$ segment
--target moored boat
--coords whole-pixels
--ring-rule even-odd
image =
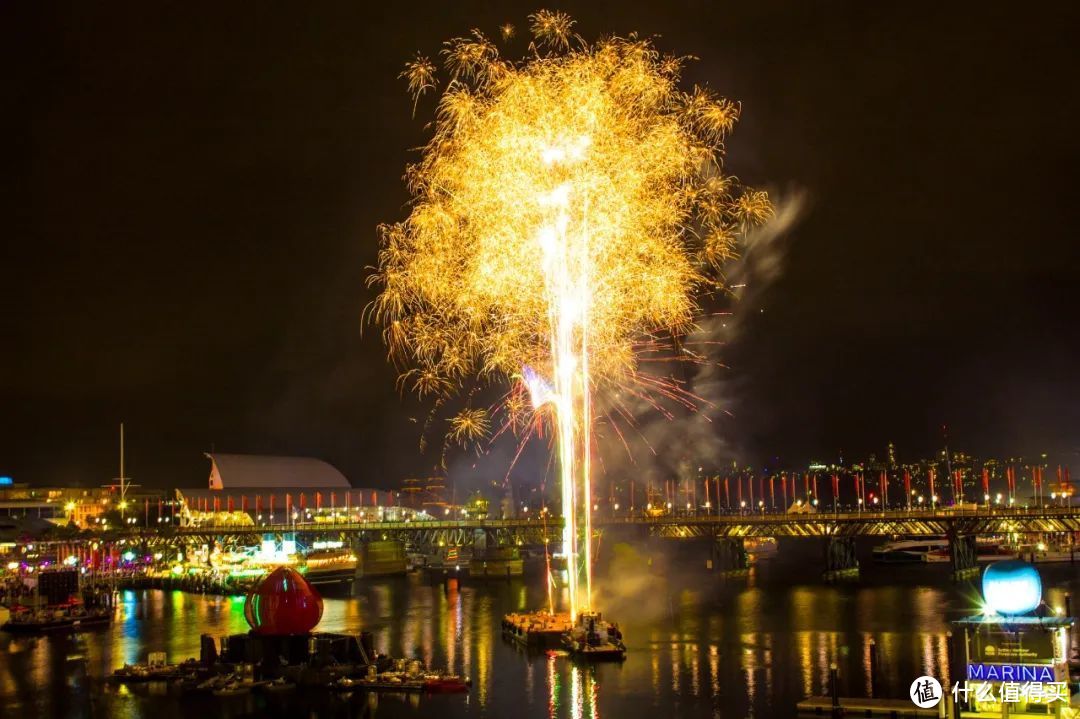
[[[189,659],[179,664],[168,664],[165,660],[165,653],[151,653],[146,663],[125,664],[113,672],[108,678],[111,681],[123,683],[137,683],[175,680],[198,670],[202,667],[197,660]]]
[[[349,583],[356,579],[359,566],[358,556],[348,548],[337,549],[317,550],[308,553],[305,557],[305,579],[313,585],[343,583]]]
[[[1018,556],[1027,561],[1035,563],[1075,562],[1079,555],[1075,549],[1075,545],[1065,544],[1058,544],[1047,542],[1037,542],[1025,544],[1018,544],[1011,547],[1014,557]]]
[[[588,661],[620,661],[625,659],[626,648],[622,640],[622,634],[617,625],[604,620],[599,612],[581,612],[570,631],[563,635],[562,642],[565,649],[573,658]]]
[[[445,674],[430,674],[423,677],[424,682],[423,687],[424,691],[431,693],[458,693],[467,692],[471,685],[471,680],[457,675]]]
[[[948,552],[948,540],[944,538],[915,538],[890,541],[873,548],[873,557],[875,562],[894,563],[923,562],[928,554],[941,550]]]
[[[113,608],[86,608],[80,602],[69,605],[52,606],[37,610],[21,605],[11,607],[9,620],[0,626],[0,630],[12,633],[44,633],[60,631],[76,631],[109,625],[113,619]]]
[[[0,626],[0,630],[15,633],[43,633],[59,631],[75,631],[108,625],[112,622],[114,611],[111,591],[81,587],[81,573],[74,569],[64,568],[44,571],[22,579],[26,585],[33,588],[33,596],[23,598],[25,602],[9,606],[10,616],[7,622]]]

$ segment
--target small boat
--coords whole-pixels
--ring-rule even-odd
[[[581,612],[571,630],[563,635],[563,646],[572,658],[588,661],[621,661],[625,659],[626,649],[622,639],[622,634],[617,625],[603,620],[599,612]]]
[[[1013,551],[1013,558],[1018,556],[1027,561],[1034,563],[1074,562],[1080,554],[1075,551],[1075,545],[1049,543],[1045,542],[1037,542],[1037,543],[1017,545],[1010,547]]]
[[[158,681],[169,681],[198,670],[201,666],[197,660],[189,659],[179,664],[168,664],[165,660],[165,653],[150,653],[146,663],[125,664],[110,675],[107,680],[124,683],[134,683]]]
[[[235,680],[231,680],[223,685],[211,691],[212,695],[218,697],[228,697],[245,695],[250,693],[253,688],[249,684]]]
[[[875,562],[888,563],[906,563],[923,562],[928,554],[942,550],[948,554],[949,548],[948,540],[944,538],[920,538],[918,539],[906,539],[891,541],[873,548],[873,558]]]
[[[358,556],[348,549],[313,550],[305,555],[304,564],[305,568],[304,577],[311,585],[325,584],[348,583],[356,579],[359,566]]]
[[[329,684],[328,688],[335,691],[351,691],[360,687],[358,681],[343,675]]]
[[[84,608],[80,605],[49,607],[35,611],[28,607],[17,605],[12,607],[9,620],[0,626],[0,630],[12,633],[45,633],[68,630],[77,631],[110,625],[113,618],[113,608]]]
[[[296,684],[287,680],[283,676],[272,681],[262,684],[258,689],[265,692],[272,693],[284,693],[296,690]]]
[[[424,682],[423,687],[424,691],[431,693],[461,693],[469,691],[471,684],[471,680],[457,675],[453,675],[429,674],[424,676]]]
[[[235,676],[231,674],[219,674],[211,677],[197,684],[195,690],[201,692],[215,692],[224,688],[231,682],[236,682]]]
[[[17,603],[10,607],[10,616],[0,629],[12,633],[45,633],[57,631],[75,631],[108,625],[113,621],[112,591],[102,591],[98,588],[83,586],[81,573],[73,568],[65,567],[45,570],[31,577],[22,578],[24,584],[32,582],[33,594],[25,604]]]
[[[751,561],[757,561],[774,558],[778,553],[778,543],[776,537],[748,537],[743,540],[744,548],[748,556]]]
[[[1003,544],[999,538],[984,538],[980,537],[975,540],[975,561],[998,561],[1002,559],[1016,559],[1016,548]],[[952,560],[953,556],[947,546],[927,553],[922,556],[922,560],[933,563]]]

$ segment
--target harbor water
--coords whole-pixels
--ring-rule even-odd
[[[287,696],[185,697],[155,685],[128,688],[105,683],[105,674],[124,663],[145,660],[148,652],[165,651],[171,662],[198,655],[200,634],[226,635],[246,631],[242,597],[207,596],[160,590],[125,591],[118,596],[117,621],[110,627],[73,636],[17,637],[0,632],[0,717],[121,717],[135,719],[189,719],[193,716],[422,717],[602,718],[795,716],[795,703],[809,694],[826,694],[830,662],[838,665],[843,695],[869,696],[871,641],[878,647],[877,696],[904,698],[912,679],[926,673],[951,682],[946,641],[949,620],[978,611],[977,584],[952,582],[947,565],[874,565],[863,545],[862,576],[855,582],[827,584],[821,580],[821,546],[818,540],[782,540],[778,557],[757,564],[745,578],[722,579],[706,570],[700,553],[651,562],[633,547],[618,551],[596,581],[601,610],[622,627],[629,653],[624,663],[577,667],[565,656],[526,653],[500,636],[500,620],[505,613],[539,608],[547,604],[544,578],[431,581],[421,574],[360,580],[349,590],[327,594],[320,631],[374,633],[377,648],[394,656],[411,657],[470,676],[474,684],[468,695],[396,697],[310,692]],[[1047,602],[1063,606],[1065,593],[1080,589],[1080,568],[1066,563],[1040,566]]]

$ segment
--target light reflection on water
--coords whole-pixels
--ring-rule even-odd
[[[352,596],[327,597],[321,630],[346,632],[373,631],[378,648],[397,656],[416,656],[473,678],[471,695],[401,699],[394,697],[320,697],[312,704],[253,696],[231,704],[197,704],[144,690],[105,689],[99,679],[110,668],[145,658],[149,651],[166,651],[172,660],[198,655],[200,633],[222,635],[247,631],[241,599],[156,591],[121,593],[116,623],[109,629],[70,638],[15,638],[0,633],[0,716],[71,717],[101,715],[148,719],[189,719],[192,714],[333,717],[534,717],[586,719],[672,715],[692,717],[792,716],[795,703],[805,695],[826,693],[830,662],[839,665],[843,693],[859,695],[869,693],[870,640],[878,645],[878,694],[903,697],[912,678],[925,673],[950,681],[945,634],[949,620],[970,612],[973,587],[953,585],[938,567],[883,568],[864,565],[864,577],[858,584],[826,585],[818,581],[814,563],[793,553],[756,568],[751,578],[726,582],[695,569],[647,583],[654,600],[620,606],[617,619],[625,630],[630,653],[625,664],[578,668],[563,657],[525,654],[499,637],[499,621],[503,613],[544,606],[546,594],[542,580],[428,583],[419,576],[359,582]],[[1076,571],[1066,566],[1043,569],[1050,605],[1062,605]]]

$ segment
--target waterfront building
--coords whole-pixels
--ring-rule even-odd
[[[178,523],[184,526],[239,524],[243,525],[300,522],[329,522],[346,519],[385,520],[405,517],[405,512],[400,506],[398,493],[384,490],[355,488],[335,467],[319,458],[209,453],[210,472],[206,488],[176,489]]]

